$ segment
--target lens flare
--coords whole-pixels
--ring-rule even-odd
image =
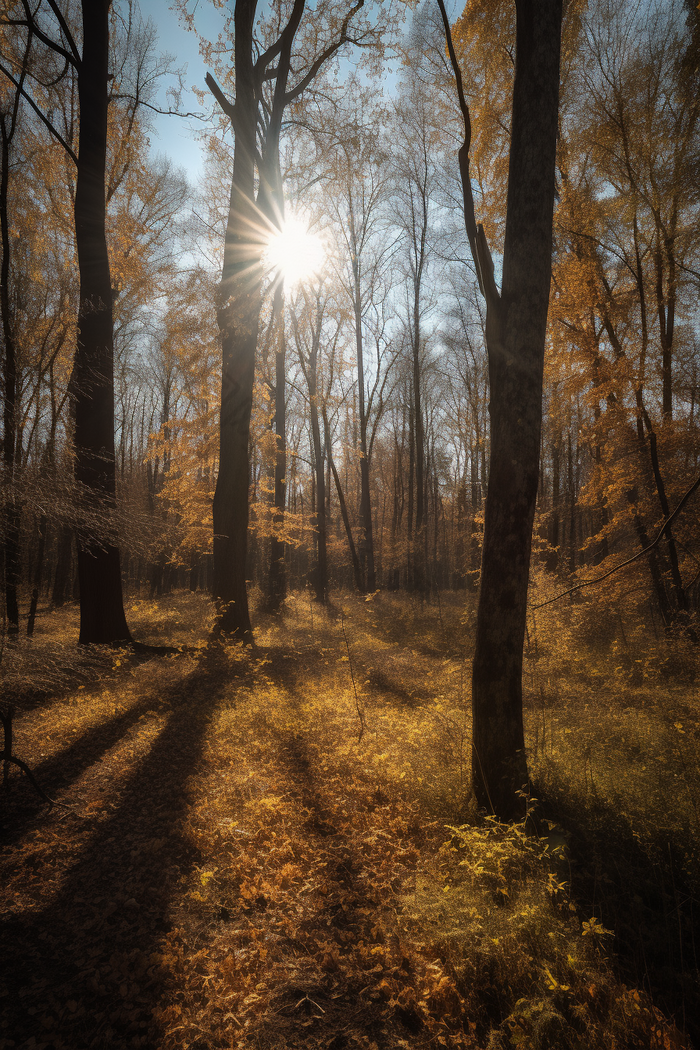
[[[323,244],[318,236],[309,232],[306,222],[299,217],[291,216],[285,220],[281,230],[274,233],[270,239],[265,255],[268,267],[279,274],[288,288],[293,288],[317,274],[323,266],[325,254]]]

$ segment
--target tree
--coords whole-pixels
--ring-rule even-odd
[[[42,45],[42,59],[31,68],[35,87],[51,99],[51,92],[68,77],[75,76],[79,111],[77,151],[74,147],[72,114],[61,131],[49,105],[45,110],[24,84],[20,89],[18,75],[9,62],[2,65],[2,72],[18,88],[30,107],[75,165],[76,178],[74,204],[75,241],[80,279],[77,345],[71,382],[74,414],[73,434],[75,479],[83,495],[83,524],[78,533],[78,564],[81,614],[79,642],[130,642],[123,606],[119,551],[112,534],[95,535],[95,516],[104,518],[115,507],[116,485],[114,422],[114,367],[113,292],[105,227],[108,190],[106,180],[110,86],[110,0],[82,0],[80,34],[55,0],[43,0],[32,10],[27,0],[12,4],[2,23]],[[138,103],[141,80],[137,77],[137,89],[123,142],[129,140]],[[129,167],[128,156],[108,191],[115,192]]]
[[[389,192],[386,151],[379,139],[376,112],[372,113],[360,90],[355,87],[349,94],[353,117],[344,125],[332,171],[328,206],[335,223],[340,247],[338,275],[352,310],[357,376],[357,408],[360,481],[360,536],[358,550],[363,592],[374,592],[377,586],[375,564],[370,478],[373,437],[382,414],[384,392],[389,369],[383,359],[386,354],[387,301],[390,293],[388,270],[394,247],[387,233],[386,210]],[[373,375],[367,347],[373,334],[376,352]]]
[[[297,38],[306,9],[305,0],[294,0],[286,24],[281,28],[281,11],[277,11],[279,24],[265,49],[259,50],[255,35],[257,0],[236,0],[233,19],[235,103],[230,103],[210,73],[207,77],[208,85],[232,127],[235,140],[229,214],[226,232],[218,314],[222,345],[222,381],[219,471],[214,501],[214,573],[219,612],[218,630],[247,641],[253,640],[245,581],[248,525],[249,441],[256,353],[261,308],[262,254],[280,218],[270,219],[271,202],[278,193],[279,137],[285,109],[298,99],[331,57],[346,43],[375,38],[376,32],[367,26],[354,36],[349,35],[350,24],[365,3],[341,4],[341,18],[332,3],[316,5],[308,40]],[[319,47],[319,26],[328,33]],[[256,167],[260,176],[259,189],[256,197]],[[291,86],[293,58],[297,64]]]
[[[473,736],[472,781],[477,801],[503,820],[521,815],[524,807],[518,794],[527,784],[522,705],[522,665],[532,533],[538,482],[545,338],[551,276],[552,226],[559,84],[562,0],[516,0],[516,46],[502,287],[499,295],[483,228],[477,227],[469,172],[470,120],[443,0],[439,0],[465,124],[465,140],[459,154],[464,197],[465,225],[487,307],[486,338],[489,361],[491,446],[472,684]]]

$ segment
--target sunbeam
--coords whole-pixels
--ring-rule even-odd
[[[267,265],[281,277],[288,288],[292,288],[318,273],[323,265],[325,254],[323,243],[317,235],[309,232],[306,222],[293,214],[285,220],[281,229],[272,236],[265,254]]]

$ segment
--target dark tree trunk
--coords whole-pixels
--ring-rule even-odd
[[[416,277],[414,281],[413,335],[412,356],[413,369],[412,373],[415,473],[415,525],[413,551],[413,588],[423,594],[427,592],[427,557],[427,531],[425,509],[425,463],[424,432],[421,391],[422,376],[421,372],[420,347],[421,334],[420,329],[420,277]]]
[[[39,520],[39,539],[33,585],[27,625],[27,636],[30,637],[33,635],[40,590],[42,581],[47,527],[47,517],[43,514]]]
[[[19,629],[19,612],[17,594],[19,579],[19,539],[20,513],[14,489],[17,423],[16,418],[16,389],[17,385],[14,328],[10,305],[10,277],[11,267],[8,202],[10,165],[10,146],[16,124],[18,101],[17,95],[13,114],[0,113],[1,159],[0,178],[0,223],[2,254],[0,274],[0,306],[4,347],[4,393],[3,416],[4,435],[3,450],[3,481],[10,494],[4,514],[4,598],[9,633],[16,633]]]
[[[665,632],[669,630],[673,619],[673,612],[668,597],[658,559],[658,547],[648,552],[647,559],[655,595]],[[638,537],[641,549],[645,550],[651,543],[639,513],[638,504],[638,492],[636,486],[627,492],[627,498],[633,509],[633,517],[635,529]]]
[[[345,498],[340,479],[333,457],[329,426],[326,411],[324,407],[323,416],[326,451],[336,488],[341,515],[346,532],[353,570],[353,578],[358,592],[362,593],[363,587],[361,568],[352,532]]]
[[[413,391],[411,386],[408,417],[409,455],[408,485],[407,528],[407,589],[414,589],[414,554],[413,550],[414,532],[414,501],[415,479],[415,446],[414,413]]]
[[[477,802],[505,820],[520,816],[525,808],[518,793],[528,782],[522,711],[522,663],[532,531],[538,484],[544,351],[550,282],[562,0],[516,0],[517,36],[502,292],[499,301],[490,303],[487,324],[490,383],[490,460],[473,675],[473,746],[472,779]]]
[[[74,371],[75,423],[75,476],[85,495],[85,514],[114,507],[116,490],[114,428],[113,339],[112,293],[105,230],[105,176],[107,133],[109,22],[110,0],[83,0],[83,52],[78,79],[80,121],[75,213],[76,244],[80,277],[79,329]],[[78,568],[80,584],[80,643],[111,643],[131,640],[123,609],[119,551],[109,537],[97,537],[88,523],[78,533]]]
[[[374,549],[367,435],[367,418],[365,400],[364,357],[362,318],[362,295],[360,283],[359,259],[353,258],[354,286],[353,292],[355,320],[356,356],[358,375],[358,396],[360,447],[360,506],[361,536],[359,546],[359,553],[363,579],[363,592],[374,592],[376,588],[376,576],[374,558]]]
[[[255,360],[260,312],[261,243],[254,233],[259,227],[255,204],[255,147],[256,107],[252,53],[256,0],[237,0],[235,7],[235,62],[236,96],[235,145],[230,202],[217,316],[222,342],[222,387],[220,417],[220,463],[213,504],[214,546],[214,590],[219,610],[218,630],[248,642],[252,640],[246,583],[246,566],[248,539],[250,465],[249,452],[249,433],[252,404]]]
[[[71,529],[63,524],[60,529],[57,540],[56,564],[55,569],[51,600],[51,605],[57,608],[62,606],[65,602],[71,575],[72,545],[73,539]]]
[[[271,539],[268,585],[268,606],[272,611],[279,610],[286,596],[287,586],[285,552],[285,542],[279,535],[283,527],[286,501],[286,471],[287,467],[286,438],[286,346],[284,328],[284,297],[283,286],[281,281],[275,293],[275,309],[280,327],[275,358],[275,440],[274,504],[273,525],[275,531]]]

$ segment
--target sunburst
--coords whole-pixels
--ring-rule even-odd
[[[322,269],[325,257],[325,251],[322,240],[315,234],[309,231],[307,222],[299,216],[291,215],[283,222],[281,229],[272,234],[264,255],[267,266],[283,280],[286,287],[291,289],[317,275]]]

